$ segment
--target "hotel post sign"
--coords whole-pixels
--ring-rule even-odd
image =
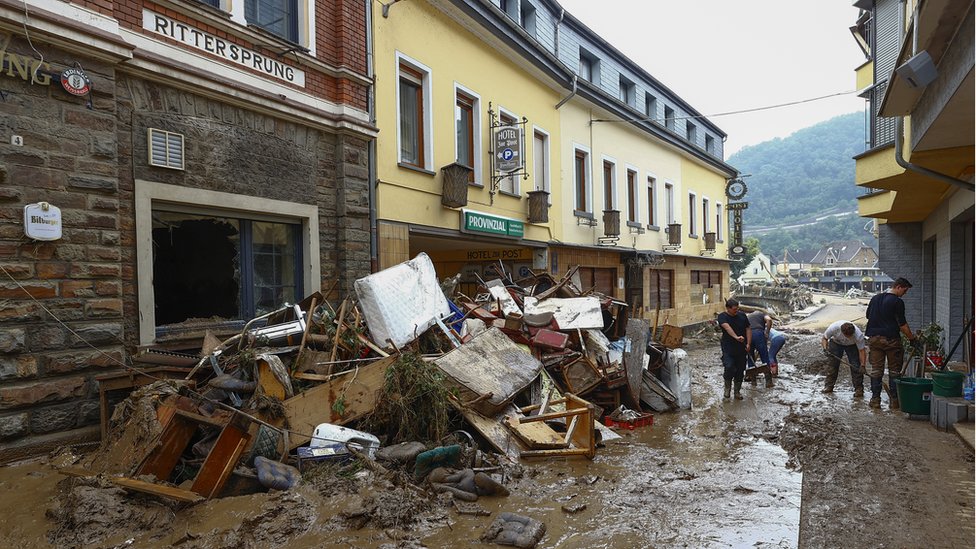
[[[727,210],[732,212],[732,224],[731,237],[732,245],[729,251],[731,256],[742,256],[745,252],[742,240],[742,232],[743,227],[742,216],[743,211],[748,208],[748,202],[731,202],[726,205]]]

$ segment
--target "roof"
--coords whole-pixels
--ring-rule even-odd
[[[819,250],[817,249],[796,249],[792,250],[787,250],[787,263],[811,263],[813,259],[817,254]]]
[[[813,258],[808,262],[816,264],[825,264],[828,257],[833,256],[836,263],[845,263],[850,262],[861,249],[871,247],[860,240],[850,240],[846,241],[834,241],[823,246],[818,250]]]

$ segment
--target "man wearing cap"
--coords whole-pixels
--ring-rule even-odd
[[[846,354],[856,399],[864,396],[863,377],[864,373],[862,366],[866,364],[866,347],[864,335],[853,323],[844,320],[840,320],[831,324],[823,334],[821,342],[823,349],[829,356],[825,385],[822,393],[832,393],[838,376],[840,362]]]
[[[908,325],[905,315],[905,305],[902,298],[913,285],[904,278],[899,278],[894,281],[893,287],[886,291],[875,295],[870,301],[866,311],[867,323],[865,334],[868,338],[870,370],[869,374],[872,394],[870,404],[871,408],[881,408],[881,399],[882,381],[886,361],[888,368],[890,409],[895,410],[900,409],[896,388],[896,381],[900,377],[904,355],[904,349],[899,334],[904,334],[910,341],[914,341],[915,337]]]

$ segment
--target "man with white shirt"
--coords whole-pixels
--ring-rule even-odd
[[[851,374],[854,390],[854,396],[860,399],[864,394],[864,387],[863,383],[864,373],[862,365],[866,364],[866,345],[864,335],[860,329],[848,321],[840,320],[831,324],[823,334],[821,343],[824,350],[830,357],[827,368],[825,386],[822,393],[832,393],[837,379],[842,355],[846,355]]]

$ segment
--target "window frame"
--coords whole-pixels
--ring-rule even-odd
[[[702,234],[709,232],[710,216],[709,211],[710,199],[706,196],[702,196]]]
[[[589,148],[579,144],[574,144],[574,213],[593,216],[592,183],[591,170],[592,154]]]
[[[646,178],[647,186],[646,197],[648,201],[648,228],[654,230],[658,230],[656,210],[658,200],[657,199],[657,177],[652,173],[647,173]]]
[[[688,218],[688,236],[691,238],[698,238],[697,229],[697,204],[698,196],[696,192],[689,190],[687,194],[689,207]]]
[[[697,126],[692,122],[686,120],[686,124],[685,132],[687,141],[692,144],[697,144]]]
[[[678,216],[677,205],[675,199],[675,185],[672,181],[665,179],[665,197],[666,219],[668,225],[676,223]]]
[[[301,272],[302,288],[315,288],[321,284],[321,269],[319,235],[319,211],[318,206],[250,196],[161,183],[136,178],[134,194],[135,212],[137,301],[138,305],[138,334],[140,345],[151,345],[156,341],[155,299],[153,283],[152,213],[155,205],[164,204],[185,212],[243,218],[253,221],[285,222],[300,225],[300,263],[296,266]]]
[[[715,205],[716,219],[716,242],[723,242],[723,233],[722,229],[723,225],[722,220],[722,203],[717,201]]]
[[[615,158],[602,155],[601,171],[603,186],[604,210],[617,210],[617,192],[616,177],[617,163]],[[609,185],[606,179],[609,172]]]
[[[418,170],[433,175],[433,151],[434,147],[433,138],[432,77],[431,69],[425,65],[401,52],[397,51],[395,55],[396,63],[396,84],[397,146],[398,166]],[[416,80],[417,74],[421,75],[418,91],[421,96],[418,102],[419,113],[418,136],[419,156],[423,164],[418,164],[404,160],[402,154],[403,150],[402,146],[403,138],[401,128],[401,81],[406,77]]]
[[[479,187],[483,187],[483,156],[482,151],[483,143],[482,138],[481,101],[480,95],[455,81],[454,86],[455,110],[455,129],[459,122],[458,111],[462,98],[470,100],[471,122],[471,141],[469,145],[472,157],[472,174],[469,180],[469,184]],[[460,146],[455,131],[455,162],[459,159]]]
[[[675,128],[676,112],[671,106],[665,105],[664,116],[664,125],[667,130],[674,132]]]
[[[579,63],[578,72],[580,77],[589,82],[597,86],[601,86],[600,63],[599,58],[581,46],[579,49]],[[585,76],[583,70],[584,66],[587,68]]]
[[[653,94],[645,92],[645,100],[644,105],[645,109],[645,113],[649,120],[650,121],[659,123],[657,119],[657,98]]]
[[[217,8],[223,11],[231,12],[232,18],[241,20],[247,26],[252,26],[290,43],[298,44],[308,48],[311,55],[315,56],[315,9],[309,9],[309,4],[300,0],[281,0],[294,4],[295,20],[291,27],[295,34],[294,38],[285,36],[247,19],[247,9],[248,1],[236,2],[232,0],[217,0]],[[214,6],[211,2],[202,1],[205,5]],[[237,9],[241,10],[239,14],[233,12]]]
[[[544,173],[542,182],[543,188],[539,189],[537,173],[533,173],[533,182],[536,190],[543,190],[550,193],[548,198],[548,202],[551,206],[552,201],[551,188],[551,140],[550,135],[547,131],[540,127],[533,125],[533,172],[537,172],[536,165],[538,151],[536,151],[536,142],[535,137],[538,135],[542,136],[543,148],[543,167]]]
[[[636,84],[623,74],[618,74],[618,99],[626,105],[633,107],[636,101]]]
[[[711,135],[705,132],[705,151],[711,154],[715,154],[715,138]]]
[[[628,204],[628,222],[640,226],[640,216],[641,212],[640,205],[640,196],[638,179],[639,173],[637,168],[629,164],[625,164],[625,182],[627,186]]]

